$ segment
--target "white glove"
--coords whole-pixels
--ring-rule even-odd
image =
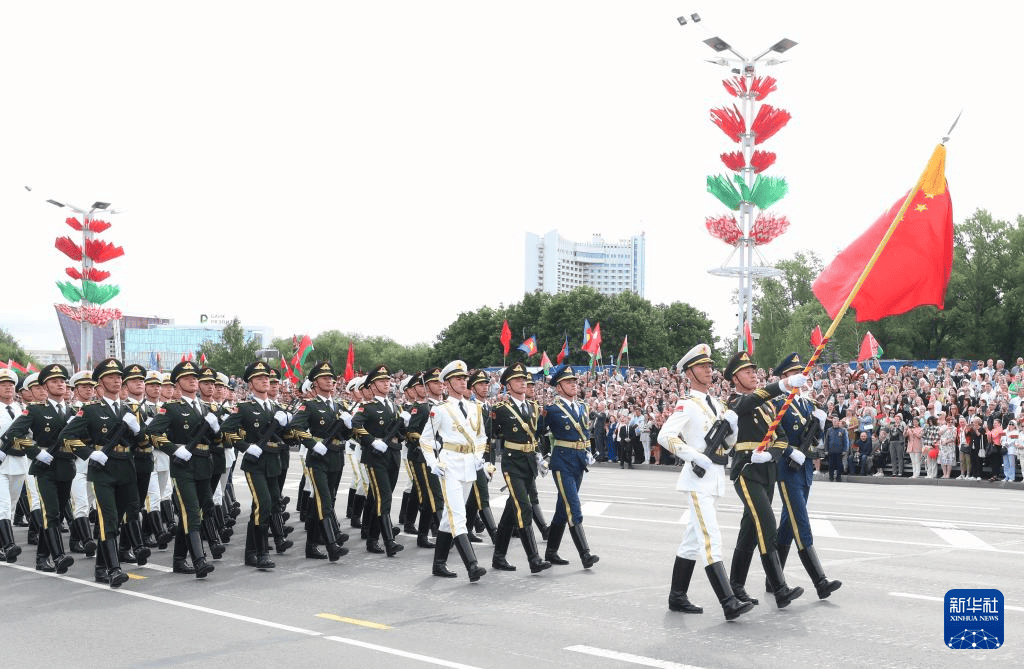
[[[346,440],[346,444],[349,450],[354,451],[355,451],[355,449],[359,447],[359,443],[352,439]]]
[[[818,419],[822,431],[824,431],[826,426],[827,415],[825,411],[817,407],[812,413],[813,416]]]
[[[155,417],[156,416],[149,416],[145,421],[145,425],[150,425],[151,423]]]
[[[543,457],[540,453],[535,453],[539,473],[543,476],[546,476],[549,470],[549,464]]]
[[[799,465],[803,465],[806,459],[805,454],[801,451],[797,449],[792,449],[790,453],[789,457]]]
[[[279,410],[273,416],[276,421],[283,427],[287,425],[289,421],[288,413]]]
[[[769,462],[772,460],[772,456],[767,450],[761,451],[755,450],[751,456],[751,462],[757,464]]]
[[[476,458],[475,465],[476,470],[478,471],[483,469],[486,463],[486,461],[482,458]]]
[[[698,453],[692,458],[691,463],[696,467],[700,467],[708,472],[713,467],[713,463],[708,456],[703,453]]]
[[[399,416],[402,421],[403,425],[408,426],[411,419],[411,414],[407,411],[402,411]]]
[[[431,473],[440,478],[444,478],[445,474],[445,470],[438,462],[434,462],[430,468]]]
[[[595,464],[596,460],[592,453],[588,450],[586,453],[587,465],[591,465]]]
[[[343,422],[347,428],[351,429],[352,425],[352,415],[346,411],[341,413],[339,417]]]
[[[258,458],[262,455],[262,448],[254,444],[252,444],[246,449],[245,454]]]
[[[5,453],[1,450],[0,451],[0,463],[2,463],[6,458],[7,457]]]
[[[104,453],[102,451],[94,450],[89,456],[88,460],[96,462],[101,465],[105,465],[109,457]]]
[[[40,452],[35,456],[35,460],[47,465],[51,464],[53,460],[53,456],[44,450],[40,450]]]
[[[738,415],[732,410],[730,409],[723,413],[723,419],[727,421],[731,428],[733,434],[738,434]]]
[[[132,412],[128,412],[123,415],[122,419],[125,424],[129,427],[133,434],[138,434],[141,428],[139,422]]]
[[[386,451],[388,447],[386,443],[379,439],[374,439],[372,443],[373,448],[378,451],[382,453]]]
[[[176,450],[173,455],[178,458],[186,462],[190,460],[193,454],[184,446],[179,446]]]
[[[785,391],[802,388],[807,383],[807,378],[803,373],[798,373],[786,378],[780,380],[780,387]]]
[[[315,454],[322,456],[327,454],[327,448],[322,442],[318,442],[312,449]]]
[[[205,415],[205,419],[208,424],[213,432],[217,432],[220,427],[220,423],[217,417],[213,413],[209,413]]]

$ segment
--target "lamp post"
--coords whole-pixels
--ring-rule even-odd
[[[88,243],[93,237],[90,224],[96,211],[105,211],[111,215],[119,213],[116,209],[109,209],[110,203],[99,201],[94,202],[88,211],[72,204],[58,201],[54,199],[48,199],[47,202],[61,208],[67,208],[83,217],[82,236],[82,272],[86,275],[94,263],[85,252]],[[80,324],[80,347],[78,365],[79,370],[86,369],[86,365],[92,353],[93,341],[92,324],[83,319]],[[115,337],[115,344],[119,344],[119,327],[115,321],[114,325]],[[85,299],[83,294],[82,307],[91,306]]]
[[[779,270],[763,265],[754,266],[755,240],[751,235],[754,219],[754,203],[742,200],[739,210],[739,227],[741,234],[734,252],[738,251],[738,266],[724,266],[713,269],[708,273],[720,276],[736,276],[739,280],[738,295],[737,350],[743,350],[743,332],[744,322],[752,323],[753,284],[755,278],[766,278],[780,274]],[[730,53],[734,58],[722,56],[706,61],[729,68],[732,74],[742,78],[745,84],[742,93],[737,93],[742,105],[741,116],[751,125],[754,118],[754,104],[757,97],[753,84],[758,65],[772,66],[785,62],[774,58],[764,59],[770,54],[783,54],[798,43],[790,39],[783,38],[752,59],[746,57],[718,35],[701,40],[717,54]],[[747,188],[752,189],[757,178],[757,171],[751,162],[757,135],[749,127],[739,136],[744,166],[738,170]],[[685,17],[680,17],[676,20],[682,25],[686,25]],[[700,18],[693,14],[694,24]]]

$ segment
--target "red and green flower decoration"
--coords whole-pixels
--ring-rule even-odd
[[[788,184],[783,177],[766,176],[761,174],[776,162],[776,153],[753,148],[772,137],[787,124],[791,117],[788,111],[761,103],[748,128],[747,120],[737,105],[711,109],[711,120],[734,142],[740,144],[742,150],[722,153],[721,161],[734,175],[712,175],[707,177],[707,188],[729,211],[740,211],[745,203],[759,210],[750,230],[749,239],[756,245],[767,244],[785,232],[790,224],[785,216],[768,215],[764,211],[782,199],[788,193]],[[759,77],[736,77],[722,81],[726,90],[735,97],[747,100],[751,103],[759,102],[776,89],[776,81],[772,76]],[[728,244],[734,246],[743,240],[743,232],[734,215],[707,216],[706,226],[710,234]]]
[[[83,233],[83,245],[78,245],[69,236],[57,237],[55,247],[71,259],[81,263],[79,267],[69,266],[65,271],[68,276],[78,282],[58,281],[57,286],[68,301],[79,305],[57,304],[57,309],[74,320],[104,327],[110,320],[121,318],[122,314],[119,309],[106,308],[102,306],[120,293],[119,286],[102,283],[112,275],[96,266],[124,255],[123,248],[98,239],[94,235],[104,232],[112,226],[109,222],[95,219],[86,221],[84,225],[77,218],[71,217],[64,221],[70,228]]]

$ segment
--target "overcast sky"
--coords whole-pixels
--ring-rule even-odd
[[[787,177],[791,193],[770,211],[790,217],[790,232],[761,250],[769,262],[812,248],[828,260],[914,184],[933,148],[961,109],[965,111],[950,143],[947,172],[957,222],[981,207],[1012,221],[1020,212],[1020,48],[1021,4],[1004,2],[733,3],[550,1],[540,2],[340,2],[14,3],[4,9],[0,181],[6,261],[17,290],[6,290],[1,323],[28,348],[62,347],[53,307],[68,260],[53,247],[55,237],[73,233],[47,197],[87,206],[100,199],[124,210],[103,238],[124,246],[126,256],[107,265],[123,292],[111,304],[130,314],[172,317],[179,325],[196,324],[201,313],[235,315],[247,324],[272,326],[276,337],[334,329],[391,337],[402,343],[429,342],[461,312],[522,299],[525,233],[558,229],[564,237],[586,241],[594,232],[614,241],[642,231],[647,233],[647,298],[654,302],[686,301],[713,317],[718,335],[729,335],[735,323],[729,297],[737,281],[707,275],[731,250],[705,232],[704,217],[726,212],[706,190],[706,175],[727,172],[717,156],[737,148],[709,121],[709,108],[734,103],[720,83],[729,71],[703,61],[716,55],[700,40],[718,34],[746,56],[756,55],[784,36],[797,41],[784,64],[761,71],[777,78],[779,90],[764,101],[793,113],[789,125],[760,147],[780,156],[767,174]],[[674,17],[694,12],[704,20],[681,28]]]

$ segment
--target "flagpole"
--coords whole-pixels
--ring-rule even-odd
[[[925,168],[915,185],[908,194],[882,239],[869,260],[842,306],[802,371],[805,377],[815,365],[848,309],[856,297],[863,284],[890,240],[909,206],[923,186],[930,185],[926,192],[939,194],[945,191],[944,171],[945,143],[949,139],[947,135],[934,151]],[[800,388],[792,388],[789,393],[782,407],[778,410],[774,419],[755,451],[762,452],[766,449],[783,417],[800,391]],[[950,132],[956,124],[955,120]]]

